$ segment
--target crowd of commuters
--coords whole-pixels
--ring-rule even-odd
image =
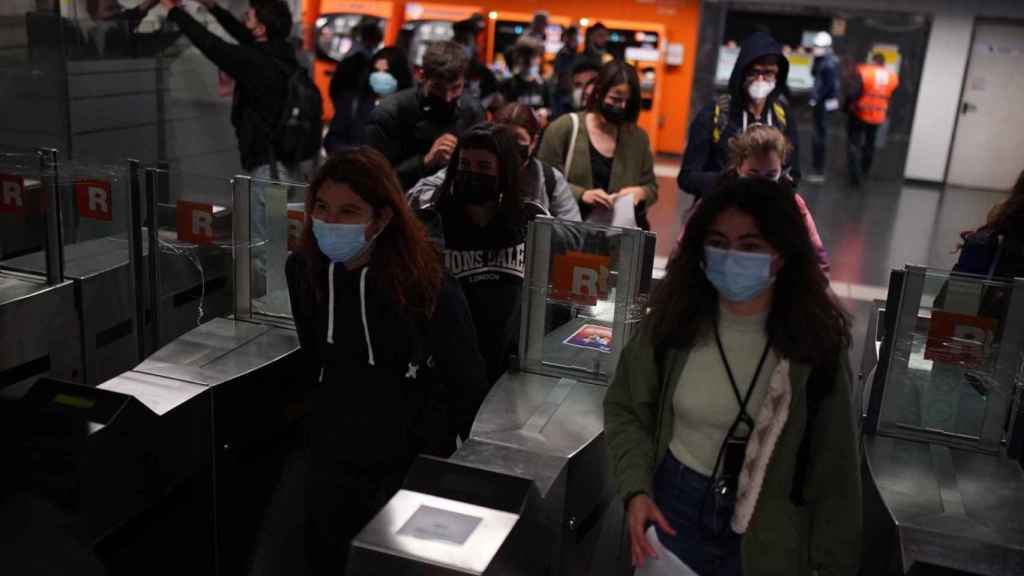
[[[500,81],[477,53],[484,22],[479,16],[454,24],[454,40],[431,43],[414,69],[400,48],[385,45],[378,21],[361,24],[330,85],[335,114],[323,143],[325,159],[307,191],[303,239],[287,263],[288,288],[308,374],[301,375],[309,392],[306,491],[312,501],[305,518],[307,557],[315,573],[340,573],[347,543],[395,491],[417,453],[448,457],[467,436],[476,411],[491,386],[512,366],[521,322],[528,222],[539,216],[644,228],[660,193],[648,134],[637,124],[643,103],[637,69],[609,53],[609,30],[599,23],[588,28],[582,51],[576,27],[566,27],[550,80],[542,79],[547,18],[541,13],[504,56],[511,75]],[[697,200],[685,215],[684,231],[637,335],[625,348],[604,404],[612,474],[627,513],[633,563],[638,567],[667,552],[699,574],[857,574],[860,531],[859,457],[850,401],[850,320],[828,288],[829,259],[807,205],[796,191],[802,176],[796,123],[786,91],[790,65],[781,45],[765,31],[744,40],[725,93],[701,108],[690,125],[677,185]],[[202,52],[236,80],[235,123],[244,168],[254,175],[307,179],[293,155],[284,155],[272,120],[281,116],[297,64],[287,41],[292,20],[281,0],[254,0],[243,24],[210,0],[202,0],[238,44],[223,42],[197,24],[171,0],[160,0],[172,9],[169,17]],[[813,165],[809,181],[825,177],[828,116],[848,106],[850,178],[858,184],[871,169],[874,137],[899,81],[881,57],[861,67],[844,94],[830,36],[815,37]],[[1007,254],[1018,260],[1022,182],[1013,196],[980,230],[964,235],[962,270],[1018,274]]]

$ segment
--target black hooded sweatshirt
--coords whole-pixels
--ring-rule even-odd
[[[299,66],[293,47],[284,39],[271,39],[258,43],[247,27],[225,9],[215,5],[210,11],[224,30],[237,40],[238,44],[228,43],[210,32],[179,6],[168,12],[168,19],[176,24],[182,32],[202,53],[235,81],[235,87],[231,118],[237,137],[241,163],[244,170],[251,171],[260,166],[270,164],[273,156],[272,134],[282,115],[289,77]]]
[[[745,115],[747,126],[757,123],[769,124],[779,127],[781,123],[773,111],[773,105],[778,104],[785,113],[785,133],[794,149],[784,164],[784,170],[796,184],[800,178],[799,149],[796,121],[780,98],[787,81],[790,64],[783,54],[781,45],[766,32],[754,32],[743,44],[730,78],[729,89],[728,122],[716,143],[713,138],[716,102],[712,102],[700,110],[690,125],[682,165],[676,181],[682,190],[698,198],[711,192],[720,174],[728,167],[729,153],[729,140],[743,132]],[[762,117],[755,118],[748,111],[749,97],[745,87],[746,71],[756,59],[770,55],[778,56],[779,70],[775,90],[768,96]]]
[[[526,268],[526,235],[528,222],[539,215],[550,216],[544,208],[532,202],[524,202],[522,225],[510,225],[500,213],[488,226],[480,227],[472,223],[466,215],[463,205],[453,201],[443,206],[432,205],[418,212],[430,230],[431,236],[444,250],[446,268],[459,282],[466,297],[477,331],[479,350],[485,361],[488,380],[493,385],[509,367],[511,357],[517,349],[522,303],[522,292]]]
[[[467,437],[476,413],[488,389],[482,360],[476,346],[476,334],[465,298],[453,278],[445,274],[432,319],[418,320],[405,313],[390,290],[381,285],[372,260],[365,268],[350,271],[340,264],[329,264],[323,278],[311,280],[307,257],[293,252],[285,266],[292,311],[307,372],[295,376],[298,384],[313,386],[307,397],[307,443],[311,463],[319,474],[373,474],[403,471],[420,452],[446,458],[455,451],[455,434]]]

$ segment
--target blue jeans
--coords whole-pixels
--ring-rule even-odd
[[[654,483],[654,500],[671,527],[677,532],[674,537],[657,528],[658,537],[662,544],[693,570],[702,576],[742,576],[742,567],[740,548],[741,537],[731,530],[730,523],[735,506],[735,496],[721,499],[716,507],[714,496],[707,490],[709,478],[681,464],[669,451],[656,471]],[[701,507],[706,495],[708,499],[701,515]]]

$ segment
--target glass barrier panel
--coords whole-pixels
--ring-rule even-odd
[[[250,193],[251,283],[252,313],[290,320],[291,316],[290,302],[285,274],[286,260],[299,241],[304,223],[304,199],[307,185],[259,179],[252,179]]]
[[[128,166],[111,166],[69,161],[62,161],[55,166],[47,165],[44,169],[45,181],[56,180],[61,207],[61,214],[64,266],[65,279],[84,279],[114,267],[127,265],[129,261],[128,226],[129,206]],[[27,273],[45,274],[47,263],[38,233],[23,238],[38,246],[32,252],[7,260],[5,265]],[[30,188],[36,181],[30,178],[26,185]]]
[[[647,258],[653,236],[639,230],[630,230],[541,218],[532,223],[527,258],[527,292],[525,296],[523,341],[521,345],[522,367],[526,371],[549,374],[573,375],[600,382],[608,382],[617,364],[618,356],[647,307],[647,296],[641,288],[649,283],[651,269],[642,265]]]
[[[46,215],[48,184],[53,179],[42,172],[39,156],[33,153],[0,153],[0,267],[17,271],[45,277],[46,273],[45,251],[46,245]],[[39,267],[23,265],[26,260],[39,260]]]
[[[233,284],[232,183],[229,179],[163,170],[153,170],[156,181],[156,236],[160,247],[157,284],[160,303],[160,344],[165,344],[206,321],[231,313]]]
[[[886,429],[926,432],[967,441],[998,442],[1016,389],[1021,357],[1020,331],[1022,310],[1014,305],[1014,285],[1009,282],[921,269],[908,270],[901,305],[894,332],[893,350],[881,410],[881,426]]]

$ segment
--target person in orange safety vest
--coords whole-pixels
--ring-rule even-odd
[[[865,176],[869,174],[872,164],[878,127],[886,121],[890,99],[899,84],[898,75],[886,69],[884,55],[876,52],[871,59],[871,63],[858,65],[853,84],[860,88],[853,91],[849,97],[848,146],[848,160],[850,177],[853,184],[859,186]]]

